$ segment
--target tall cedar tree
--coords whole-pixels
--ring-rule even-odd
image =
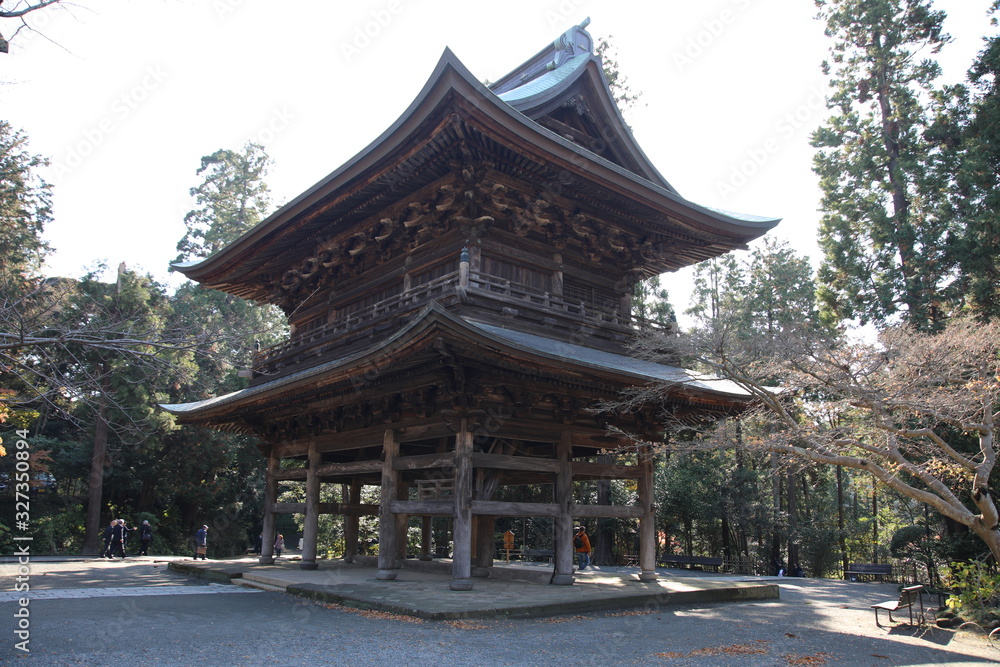
[[[13,399],[32,393],[21,379],[22,375],[30,372],[31,361],[19,344],[20,325],[28,310],[37,311],[39,307],[36,296],[41,284],[37,272],[49,248],[42,238],[43,227],[51,220],[51,188],[37,174],[37,170],[46,164],[44,158],[27,152],[27,137],[22,131],[16,130],[6,121],[0,121],[0,424],[4,424],[10,415],[10,404]],[[6,452],[0,444],[0,457]]]
[[[955,249],[960,273],[960,285],[967,307],[981,319],[1000,319],[1000,36],[993,36],[987,43],[969,73],[969,81],[977,95],[971,106],[971,119],[963,132],[958,197],[956,197],[962,223]]]
[[[826,34],[834,40],[830,61],[824,63],[824,71],[831,76],[831,91],[826,104],[833,114],[813,135],[812,144],[819,149],[813,162],[823,193],[819,243],[826,256],[819,272],[820,294],[825,315],[831,319],[857,318],[860,322],[883,323],[899,313],[907,322],[923,330],[935,330],[946,315],[937,294],[952,276],[944,244],[948,220],[936,214],[935,202],[942,186],[928,175],[927,163],[933,147],[924,136],[930,122],[924,105],[941,68],[929,57],[950,40],[941,27],[946,14],[931,9],[931,0],[816,0],[820,18],[826,21]]]
[[[262,459],[248,437],[188,426],[171,433],[163,442],[164,456],[177,457],[186,452],[198,452],[171,476],[170,488],[175,491],[171,502],[180,510],[180,529],[190,532],[205,522],[216,529],[214,543],[222,552],[237,552],[259,528],[260,489],[262,485]],[[214,340],[214,354],[195,358],[198,369],[194,383],[180,383],[171,390],[171,401],[181,402],[224,394],[247,386],[243,371],[251,367],[254,350],[277,343],[285,336],[285,322],[281,312],[271,306],[259,306],[220,291],[206,289],[189,282],[178,288],[173,300],[175,324]],[[265,178],[271,161],[262,146],[248,142],[240,151],[222,149],[202,158],[197,174],[204,180],[190,191],[197,206],[185,216],[186,233],[178,244],[178,262],[197,260],[215,254],[262,221],[272,204]]]

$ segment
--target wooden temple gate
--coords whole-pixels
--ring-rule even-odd
[[[284,309],[292,334],[286,342],[258,353],[247,389],[192,403],[163,406],[181,421],[256,436],[263,444],[267,473],[262,562],[271,562],[276,515],[287,511],[305,515],[301,566],[316,568],[318,519],[322,512],[345,515],[347,559],[356,558],[359,517],[379,515],[379,578],[393,579],[404,550],[408,517],[422,517],[426,557],[431,516],[449,516],[453,526],[453,589],[469,589],[472,575],[493,562],[495,517],[550,517],[554,523],[555,584],[573,583],[572,521],[611,516],[639,521],[641,578],[655,578],[651,459],[647,448],[608,434],[625,432],[646,443],[661,440],[667,419],[695,419],[740,408],[749,398],[740,388],[672,366],[633,358],[629,349],[638,332],[655,326],[632,313],[632,291],[641,280],[741,248],[776,225],[778,220],[723,212],[686,201],[649,162],[622,120],[584,24],[577,26],[487,89],[447,50],[426,85],[399,120],[366,149],[229,246],[203,261],[175,265],[176,270],[207,287]],[[624,479],[637,481],[639,504],[627,508],[573,503],[574,481]],[[598,413],[593,406],[651,382],[662,388],[656,400],[617,414]],[[551,503],[502,501],[506,485],[552,484]],[[639,453],[637,465],[608,465],[590,459],[623,447]],[[280,482],[305,482],[306,503],[277,503]],[[321,504],[321,486],[329,483],[347,485],[346,503]],[[451,497],[415,493],[424,479],[451,484]],[[378,507],[360,504],[363,484],[382,488]],[[671,323],[659,323],[662,335],[670,336]]]

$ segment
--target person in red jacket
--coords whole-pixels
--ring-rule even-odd
[[[576,531],[574,538],[574,547],[577,554],[579,565],[579,570],[586,569],[590,564],[591,545],[586,531],[586,527],[581,525]]]

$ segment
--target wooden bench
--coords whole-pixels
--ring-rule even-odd
[[[892,577],[892,564],[851,563],[844,572],[845,579],[850,577],[853,581],[855,577],[876,577],[880,582],[883,576]]]
[[[544,559],[549,562],[554,558],[554,552],[550,549],[532,549],[526,548],[521,550],[521,556],[523,560],[529,560]]]
[[[691,569],[707,567],[712,567],[717,572],[723,564],[723,559],[718,557],[689,556],[683,555],[667,555],[659,558],[658,565],[665,567],[684,567]]]
[[[872,605],[875,612],[876,626],[882,627],[879,622],[878,613],[881,608],[888,612],[890,624],[895,622],[892,616],[892,612],[904,608],[908,609],[909,615],[909,624],[914,625],[914,616],[913,607],[915,604],[919,605],[919,612],[917,616],[918,624],[923,624],[925,620],[924,615],[924,610],[922,602],[922,593],[925,588],[921,585],[907,587],[902,589],[898,600],[892,600]]]
[[[621,557],[621,563],[623,566],[630,567],[639,566],[639,558],[638,554],[623,554]]]

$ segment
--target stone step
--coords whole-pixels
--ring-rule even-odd
[[[285,592],[286,590],[284,586],[279,586],[247,578],[236,578],[232,580],[232,584],[240,585],[245,587],[258,589],[267,591],[280,592]]]

